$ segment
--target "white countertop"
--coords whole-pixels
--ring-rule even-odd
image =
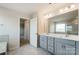
[[[7,42],[0,42],[0,53],[6,52],[7,48]]]
[[[66,36],[66,34],[49,34],[51,33],[47,34],[43,33],[39,35],[51,36],[49,37],[61,38],[71,40],[79,41],[79,35],[70,35]]]

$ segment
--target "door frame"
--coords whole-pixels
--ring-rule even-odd
[[[26,23],[27,20],[29,24],[28,23],[29,27],[29,42],[27,43],[30,43],[30,23],[29,19],[21,18],[20,17],[20,21],[22,19],[24,19]],[[19,24],[20,25],[21,21]],[[19,41],[20,42],[21,38]],[[20,27],[21,26],[19,26],[19,27]],[[19,32],[20,32],[20,31],[19,30]],[[25,35],[25,34],[24,33],[24,35]],[[20,44],[21,44],[22,43],[20,43]],[[20,45],[20,47],[21,47],[21,46]]]

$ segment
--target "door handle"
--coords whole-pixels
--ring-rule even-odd
[[[64,45],[62,45],[62,48],[66,48],[66,46]]]

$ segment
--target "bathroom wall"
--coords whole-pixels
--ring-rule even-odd
[[[0,35],[9,35],[9,50],[12,50],[20,47],[20,42],[19,44],[20,40],[20,18],[24,18],[23,17],[27,18],[25,14],[19,13],[15,11],[7,9],[7,8],[0,7]]]

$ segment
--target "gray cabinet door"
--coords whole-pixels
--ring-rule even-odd
[[[64,39],[58,38],[56,38],[55,41],[55,54],[60,55],[75,55],[75,41],[71,40]]]
[[[64,48],[66,48],[64,43],[64,39],[55,38],[55,54],[58,55],[65,55],[66,53],[66,49]]]
[[[54,38],[52,37],[48,37],[48,51],[52,53],[54,53]]]
[[[71,40],[67,40],[65,41],[66,51],[66,55],[75,55],[75,41]]]
[[[76,55],[79,55],[79,42],[77,40],[76,43]]]
[[[40,39],[40,47],[46,50],[47,50],[47,36],[42,36],[41,34]]]
[[[70,45],[66,45],[66,55],[75,55],[75,46]]]

